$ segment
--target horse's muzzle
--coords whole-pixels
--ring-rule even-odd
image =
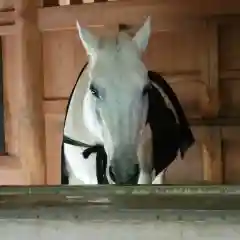
[[[119,171],[119,169],[115,167],[115,168],[111,166],[109,168],[109,174],[113,182],[114,180],[115,184],[122,185],[126,184],[127,185],[136,185],[138,182],[139,175],[140,171],[139,164],[135,164],[133,170],[129,171],[129,168],[127,171],[123,172],[124,171]]]

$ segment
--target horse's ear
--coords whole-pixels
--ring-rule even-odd
[[[87,55],[92,56],[94,55],[98,47],[98,38],[91,33],[86,29],[81,27],[78,21],[76,21],[76,24],[79,36],[84,47],[87,53]]]
[[[151,32],[151,19],[152,18],[148,17],[145,22],[144,24],[138,31],[133,38],[133,40],[136,44],[140,52],[141,53],[142,53],[146,50],[149,40]]]

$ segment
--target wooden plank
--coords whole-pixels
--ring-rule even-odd
[[[16,0],[1,0],[0,3],[0,11],[6,11],[13,10],[14,8],[14,1]]]
[[[21,185],[30,184],[27,180],[26,174],[22,166],[19,156],[19,139],[18,135],[19,131],[18,106],[19,108],[18,101],[18,91],[15,79],[18,79],[17,64],[16,60],[17,56],[16,36],[12,35],[2,37],[3,57],[3,76],[4,84],[3,82],[4,92],[4,102],[5,136],[5,142],[7,155],[0,156],[0,185]]]
[[[6,153],[5,138],[5,124],[4,107],[4,88],[3,86],[4,82],[3,65],[3,50],[2,39],[0,39],[0,75],[0,155],[2,155]]]
[[[217,24],[213,21],[206,21],[206,27],[202,34],[202,40],[201,44],[202,50],[201,62],[202,78],[206,85],[207,98],[202,98],[202,109],[204,117],[208,118],[212,118],[217,116],[220,108],[219,97],[219,78],[218,71],[219,73],[218,64],[218,56],[219,58],[218,49],[218,28]]]
[[[19,134],[18,132],[19,157],[21,161],[22,167],[25,172],[28,183],[33,185],[38,184],[36,185],[45,184],[45,147],[44,124],[42,107],[43,87],[41,44],[41,35],[37,27],[37,9],[36,2],[28,0],[15,1],[15,7],[17,14],[24,17],[17,24],[20,30],[17,36],[15,45],[16,49],[17,78],[18,80],[14,87],[18,89],[17,94]],[[16,98],[11,100],[16,101]]]
[[[59,0],[43,0],[43,7],[47,7],[58,6],[59,4]]]
[[[208,45],[209,51],[208,55],[209,61],[209,91],[210,95],[209,112],[208,117],[214,117],[218,115],[220,107],[219,86],[220,85],[219,80],[219,65],[218,60],[219,56],[218,47],[219,47],[218,42],[218,26],[216,23],[209,21],[208,24],[208,35],[209,41],[208,39],[209,47]]]
[[[6,12],[0,12],[0,24],[2,25],[7,24],[5,25],[9,24],[13,24],[15,21],[15,16],[16,18],[15,13],[14,11],[8,11]]]
[[[17,33],[18,29],[16,25],[7,25],[5,26],[0,26],[0,36],[12,35]]]
[[[172,14],[168,15],[165,11],[165,7],[158,3],[146,3],[127,1],[117,1],[113,2],[107,2],[90,4],[72,5],[57,7],[39,9],[39,28],[43,31],[62,30],[75,29],[76,18],[77,18],[84,27],[99,27],[108,26],[109,24],[117,26],[120,24],[127,24],[140,27],[142,24],[146,16],[151,15],[152,19],[152,28],[154,32],[159,30],[163,31],[172,30],[182,31],[190,28],[195,29],[201,27],[204,23],[201,18],[197,18],[190,15]]]
[[[240,144],[239,140],[235,139],[231,140],[227,140],[223,141],[222,148],[223,149],[222,153],[224,161],[224,184],[239,184],[240,182],[240,173],[239,175],[240,169],[240,163],[239,159],[240,151]]]
[[[228,80],[221,80],[221,109],[220,116],[223,117],[229,118],[230,117],[235,118],[239,118],[240,114],[240,97],[239,93],[240,81],[236,80],[226,79]]]
[[[17,17],[17,14],[12,10],[11,10],[4,12],[0,12],[0,36],[7,35],[15,34],[17,30],[17,28],[15,24],[15,21]]]
[[[61,207],[65,206],[71,209],[71,205],[76,211],[76,206],[82,209],[88,209],[88,211],[92,209],[99,210],[105,209],[105,214],[110,210],[135,210],[171,210],[227,210],[240,210],[239,201],[240,201],[239,186],[207,186],[190,186],[186,185],[172,186],[110,186],[101,186],[86,186],[46,187],[11,187],[2,187],[0,191],[1,203],[1,209],[19,209],[24,208],[26,213],[27,208],[35,206],[37,210],[42,207]]]
[[[189,122],[199,139],[200,139],[204,140],[206,135],[205,132],[209,130],[205,129],[210,129],[216,127],[220,127],[222,140],[223,139],[230,140],[239,140],[240,138],[240,122],[239,118],[224,118],[202,119],[189,119],[188,117]],[[51,101],[44,101],[44,112],[46,116],[50,116],[58,118],[60,118],[63,122],[67,102],[66,98],[61,100]]]
[[[179,26],[178,22],[184,21],[188,15],[188,19],[185,22],[190,28],[189,23],[193,27],[202,23],[201,19],[204,17],[217,14],[240,14],[240,2],[236,0],[232,0],[227,2],[216,0],[211,1],[203,0],[204,1],[198,0],[193,1],[189,0],[179,1],[181,0],[162,1],[152,0],[150,1],[144,0],[138,1],[121,1],[87,4],[48,8],[39,9],[39,26],[42,31],[64,29],[71,29],[75,28],[75,23],[77,18],[83,26],[99,26],[108,25],[109,23],[117,25],[120,23],[134,25],[140,25],[146,16],[150,15],[152,17],[154,29],[165,29],[172,25],[176,25],[176,30]],[[193,22],[194,18],[195,16],[195,23]],[[192,17],[192,21],[188,20]]]
[[[17,39],[15,35],[6,36],[2,37],[3,55],[3,70],[4,68],[3,74],[4,84],[3,82],[4,92],[4,107],[5,129],[5,139],[6,151],[8,154],[18,156],[19,154],[19,142],[18,135],[19,131],[18,116],[18,100],[13,100],[18,99],[19,95],[18,96],[18,91],[15,79],[19,78],[18,77],[17,72],[17,50],[16,43]],[[15,98],[13,99],[13,95]]]
[[[69,4],[73,4],[71,5],[76,4],[80,4],[84,3],[84,0],[70,0],[69,3]]]
[[[221,135],[221,131],[219,127],[212,127],[208,129],[207,128],[206,136],[203,143],[202,142],[203,160],[203,177],[204,181],[208,181],[214,184],[222,184],[223,182],[223,167],[222,152],[221,141],[222,143]]]
[[[23,168],[22,167],[20,160],[16,157],[10,156],[1,156],[0,159],[0,186],[13,185],[27,185],[29,184],[27,180],[26,174]]]
[[[210,103],[209,84],[209,45],[208,30],[207,19],[205,22],[205,27],[206,28],[202,29],[200,38],[201,40],[198,47],[201,49],[201,53],[199,58],[200,62],[201,76],[201,80],[203,81],[205,85],[206,97],[202,97],[201,100],[201,110],[203,113],[204,117],[207,117],[208,113],[208,107]]]
[[[238,70],[224,70],[220,71],[219,76],[220,79],[223,80],[240,80],[240,69]]]

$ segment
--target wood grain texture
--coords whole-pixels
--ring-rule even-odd
[[[16,46],[16,66],[17,78],[18,80],[13,87],[18,89],[17,95],[18,99],[16,103],[18,108],[18,123],[19,127],[18,132],[18,141],[19,157],[27,178],[28,183],[33,185],[36,184],[45,184],[45,145],[44,124],[42,103],[43,89],[42,66],[42,59],[41,36],[37,28],[37,9],[36,2],[27,0],[15,1],[15,9],[23,18],[17,22],[20,31],[16,37],[15,48]]]

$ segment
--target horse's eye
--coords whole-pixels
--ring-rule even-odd
[[[90,90],[93,95],[97,98],[101,97],[99,96],[99,92],[97,88],[92,84],[90,86]]]
[[[144,97],[146,94],[147,94],[151,87],[151,84],[148,84],[144,86],[142,94],[143,94]]]

